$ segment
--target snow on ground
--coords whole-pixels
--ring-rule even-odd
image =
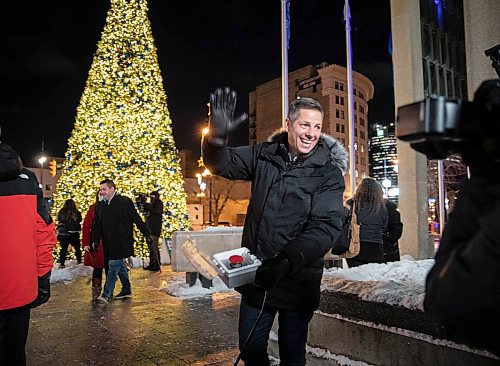
[[[198,278],[195,284],[191,287],[185,282],[185,278],[183,277],[178,281],[169,285],[162,290],[172,296],[183,298],[193,298],[197,297],[210,295],[217,292],[236,292],[232,289],[229,289],[222,281],[221,279],[217,277],[213,280],[212,284],[213,286],[209,288],[203,288],[200,280]]]
[[[423,311],[423,302],[425,294],[425,279],[428,272],[434,263],[433,259],[420,260],[416,261],[411,256],[403,256],[401,261],[384,264],[371,264],[345,269],[332,268],[324,271],[322,286],[322,291],[340,291],[355,294],[362,299],[367,301],[380,302],[402,306],[411,309],[418,309]]]

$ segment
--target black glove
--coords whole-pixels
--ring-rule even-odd
[[[51,271],[49,270],[45,275],[41,276],[38,277],[38,295],[36,299],[31,303],[31,308],[34,308],[39,306],[45,303],[49,300],[50,296],[50,281]]]
[[[209,130],[209,137],[211,142],[221,146],[226,144],[228,135],[238,127],[243,122],[248,118],[245,112],[235,120],[234,114],[237,97],[235,92],[226,87],[224,90],[220,89],[216,89],[210,96],[211,114]]]
[[[283,253],[279,252],[277,254],[270,258],[262,260],[262,265],[258,267],[255,278],[254,284],[258,287],[267,290],[273,287],[284,277],[290,272],[290,264],[288,259]]]
[[[90,250],[93,252],[97,252],[98,250],[99,244],[98,242],[94,242],[92,243],[91,244]]]

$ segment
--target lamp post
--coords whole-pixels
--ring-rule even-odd
[[[41,167],[40,173],[41,171],[40,178],[40,185],[42,189],[42,198],[43,196],[44,189],[43,182],[43,166],[44,164],[47,160],[46,156],[41,156],[38,160],[39,163]]]
[[[208,195],[209,193],[209,221],[212,225],[213,224],[212,219],[212,182],[211,173],[206,167],[205,169],[201,175],[203,176],[201,177],[209,177],[209,186]]]
[[[391,186],[392,184],[390,180],[386,178],[385,177],[382,181],[382,185],[384,188],[385,192],[385,196],[388,197],[388,190]]]

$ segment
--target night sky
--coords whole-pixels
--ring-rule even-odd
[[[105,21],[110,4],[109,0],[31,1],[10,2],[11,11],[3,11],[0,26],[2,37],[2,53],[0,68],[3,92],[0,101],[0,123],[2,127],[2,142],[9,144],[17,150],[27,165],[33,165],[40,152],[43,139],[46,155],[63,157],[74,122],[75,113]],[[281,76],[280,45],[280,0],[236,0],[180,1],[149,0],[149,13],[168,100],[176,144],[179,149],[192,149],[198,154],[200,131],[206,120],[208,95],[214,88],[227,85],[238,91],[238,112],[248,111],[248,95],[257,85]],[[389,123],[393,121],[394,108],[391,58],[387,51],[390,31],[390,0],[351,0],[353,55],[354,69],[369,77],[375,85],[375,97],[369,104],[369,122]],[[344,0],[291,0],[291,33],[289,53],[289,72],[307,65],[325,62],[345,65],[345,36],[342,18]],[[247,125],[229,142],[235,146],[247,143]]]

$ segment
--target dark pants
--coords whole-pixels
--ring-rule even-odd
[[[92,278],[97,278],[102,279],[103,275],[103,268],[95,268],[93,269]]]
[[[80,232],[70,233],[66,236],[57,236],[61,247],[59,255],[59,261],[61,265],[64,265],[69,244],[73,246],[78,263],[81,263],[81,258],[82,256],[80,246]]]
[[[249,306],[242,301],[240,306],[239,327],[239,347],[242,352],[242,358],[246,366],[265,366],[270,365],[267,351],[269,335],[277,312],[279,326],[278,337],[280,360],[280,365],[285,366],[301,366],[306,365],[305,348],[308,332],[308,325],[313,316],[313,312],[297,312],[272,309],[266,307],[255,331],[243,351],[242,348],[259,314],[260,309]]]
[[[26,365],[25,345],[27,340],[30,316],[30,306],[24,306],[22,307],[0,311],[0,366],[11,366]]]
[[[370,263],[383,263],[384,259],[383,244],[374,242],[362,241],[360,243],[360,250],[359,254],[355,257],[346,259],[347,263],[350,268]]]
[[[152,245],[148,248],[149,250],[149,255],[150,261],[149,265],[151,268],[155,268],[159,269],[160,267],[160,259],[159,240],[159,236],[153,235],[151,235],[152,241]]]

